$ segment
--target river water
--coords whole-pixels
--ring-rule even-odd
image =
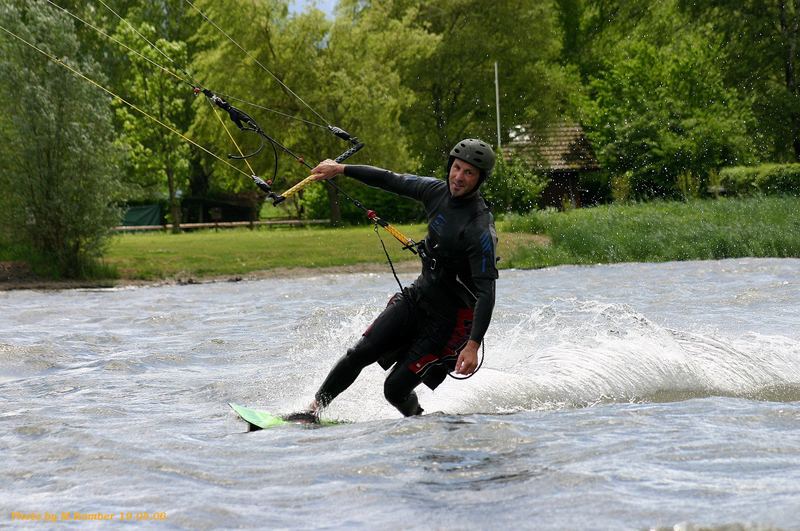
[[[494,320],[486,339],[486,362],[475,378],[461,382],[449,379],[434,394],[423,389],[419,398],[429,415],[405,420],[382,400],[382,371],[372,366],[325,413],[349,423],[323,428],[286,427],[249,433],[226,404],[230,401],[283,413],[304,406],[334,361],[356,340],[395,288],[391,275],[357,274],[190,285],[44,292],[0,292],[0,526],[59,527],[69,518],[109,518],[165,528],[532,529],[637,529],[660,528],[800,529],[800,260],[745,259],[720,261],[551,268],[537,271],[502,271]],[[94,528],[116,524],[84,522]]]

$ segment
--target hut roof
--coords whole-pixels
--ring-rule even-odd
[[[548,171],[590,171],[599,169],[599,164],[581,126],[577,124],[564,123],[548,127],[539,131],[533,131],[526,126],[518,125],[513,127],[510,134],[509,150],[529,160],[536,166]]]

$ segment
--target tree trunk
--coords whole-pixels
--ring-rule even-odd
[[[170,201],[171,212],[172,222],[172,232],[177,234],[181,232],[181,225],[180,227],[181,219],[181,206],[179,201],[175,198],[171,198]]]
[[[342,220],[341,216],[341,212],[338,195],[337,191],[331,186],[327,186],[327,190],[328,194],[330,209],[330,220],[332,225],[340,225]]]

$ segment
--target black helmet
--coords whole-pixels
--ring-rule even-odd
[[[481,170],[481,177],[478,185],[490,176],[495,163],[495,155],[491,147],[486,143],[478,139],[468,138],[457,143],[451,150],[447,168],[448,174],[455,158],[465,161]]]

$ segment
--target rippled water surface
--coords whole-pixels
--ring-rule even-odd
[[[297,409],[308,401],[334,361],[355,341],[394,290],[392,276],[367,274],[89,291],[0,291],[0,525],[26,525],[22,518],[109,515],[113,520],[151,518],[162,528],[615,529],[718,527],[800,529],[800,260],[745,260],[555,268],[536,271],[503,271],[483,369],[468,382],[447,381],[434,393],[419,393],[428,416],[403,420],[382,398],[383,371],[372,366],[325,414],[349,423],[316,429],[291,426],[250,433],[227,406],[229,400],[282,413]]]

